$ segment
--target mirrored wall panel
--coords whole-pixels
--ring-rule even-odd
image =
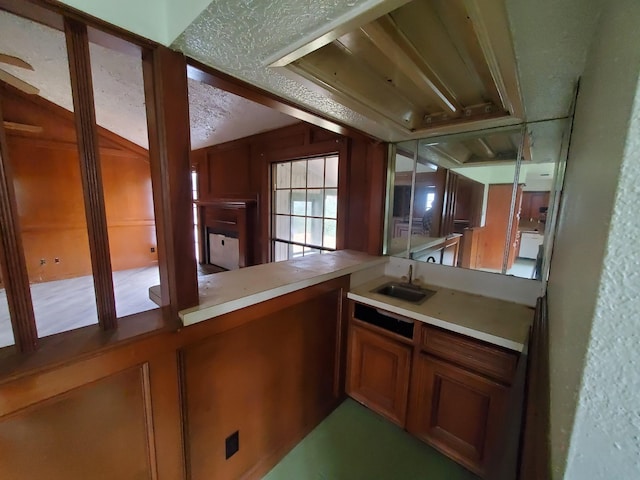
[[[412,141],[397,144],[390,163],[390,204],[387,229],[387,253],[420,261],[493,272],[533,279],[544,279],[547,266],[545,259],[549,257],[563,168],[565,135],[568,120],[550,121]]]

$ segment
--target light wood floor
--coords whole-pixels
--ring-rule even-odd
[[[70,279],[34,284],[30,285],[38,333],[42,337],[93,324],[98,323],[92,275]],[[148,287],[159,284],[158,266],[149,267],[113,272],[117,316],[122,317],[158,307],[148,298]],[[14,344],[5,290],[0,289],[0,347]]]

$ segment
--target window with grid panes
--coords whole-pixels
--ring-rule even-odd
[[[276,163],[272,165],[273,190],[272,195],[272,260],[278,261],[335,250],[337,234],[338,176],[338,155],[327,156]]]

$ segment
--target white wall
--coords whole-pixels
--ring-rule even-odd
[[[548,289],[550,330],[552,471],[554,479],[585,480],[636,479],[640,470],[640,367],[638,321],[639,311],[640,231],[637,224],[640,176],[640,120],[638,103],[634,108],[640,67],[640,3],[634,0],[616,0],[607,2],[588,57],[577,105],[572,143],[568,161],[558,234],[552,260]]]
[[[170,45],[177,37],[202,11],[212,0],[61,0],[63,3],[144,37],[165,45]]]

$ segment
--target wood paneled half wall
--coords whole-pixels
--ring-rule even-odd
[[[9,87],[4,87],[1,94],[4,120],[41,127],[37,132],[7,130],[8,157],[14,173],[16,198],[30,282],[41,282],[92,274],[79,164],[76,134],[72,113],[39,97],[27,96]],[[99,128],[99,142],[112,268],[122,270],[157,264],[156,238],[151,180],[148,151],[104,129]]]
[[[0,349],[0,475],[5,480],[47,479],[52,480],[147,479],[151,480],[210,479],[259,479],[344,399],[345,350],[349,277],[341,277],[177,330],[169,307],[142,313],[112,334],[89,327],[42,339],[41,349],[29,357],[12,355],[8,349]],[[226,439],[238,431],[238,452],[228,451]]]

